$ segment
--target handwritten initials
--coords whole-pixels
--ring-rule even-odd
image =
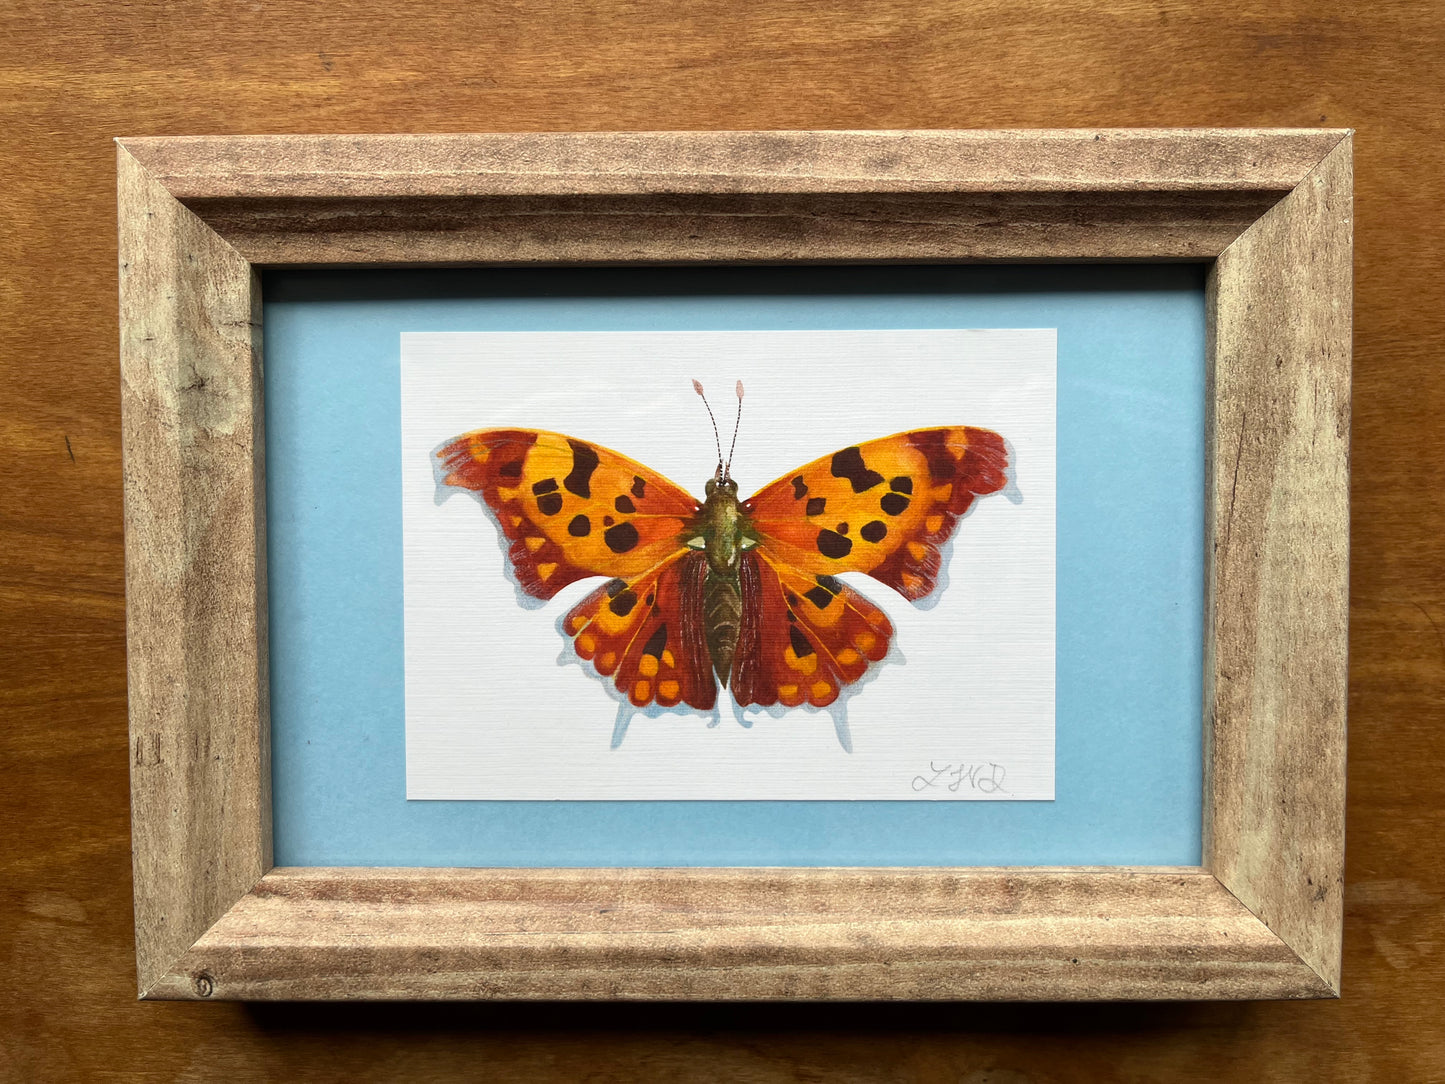
[[[942,787],[955,794],[966,785],[972,790],[986,794],[1007,793],[1003,786],[1006,770],[1003,766],[994,762],[978,763],[941,763],[930,761],[928,772],[914,777],[911,783],[912,790],[916,793],[936,787]]]

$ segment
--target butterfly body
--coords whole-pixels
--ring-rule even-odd
[[[689,547],[701,549],[706,558],[707,568],[703,589],[704,631],[714,673],[720,685],[727,685],[741,625],[742,613],[740,570],[743,553],[758,544],[759,540],[737,497],[737,484],[734,480],[713,478],[705,484],[706,499],[694,522]]]
[[[894,630],[885,613],[835,574],[861,571],[914,601],[933,591],[942,565],[940,549],[976,498],[1004,487],[1009,456],[1001,437],[986,429],[955,427],[901,433],[842,449],[776,480],[741,502],[736,482],[721,470],[705,485],[705,501],[618,452],[566,435],[537,430],[480,430],[457,437],[435,453],[439,483],[478,493],[509,541],[508,558],[520,589],[535,598],[550,599],[565,585],[588,576],[611,577],[567,613],[561,623],[577,654],[634,706],[714,708],[719,688],[727,688],[738,705],[826,707],[887,654]]]

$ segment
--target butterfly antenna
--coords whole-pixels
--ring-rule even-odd
[[[703,401],[713,427],[718,454],[718,466],[717,473],[720,480],[723,474],[723,459],[721,451],[719,434],[714,415],[706,399],[703,387],[699,380],[693,379],[692,383],[695,391]]]
[[[734,431],[724,470],[724,478],[730,477],[730,468],[735,448],[739,430],[742,402],[744,394],[743,381],[738,380],[735,387],[738,403]]]

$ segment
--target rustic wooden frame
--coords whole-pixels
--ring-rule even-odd
[[[1102,131],[693,133],[120,139],[118,150],[126,554],[136,930],[142,998],[1176,999],[1337,997],[1342,919],[1351,315],[1351,133],[1331,130],[1106,130]],[[907,262],[981,260],[1187,260],[1208,262],[1209,354],[1204,854],[1201,868],[479,870],[274,868],[271,859],[259,267],[690,262]]]

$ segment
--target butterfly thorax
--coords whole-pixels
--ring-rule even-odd
[[[738,639],[742,613],[740,569],[743,552],[757,544],[758,536],[748,516],[743,511],[737,496],[737,484],[731,479],[710,479],[706,485],[706,500],[693,522],[690,545],[703,550],[708,561],[704,591],[704,624],[707,643],[716,676],[721,684],[726,685]]]

